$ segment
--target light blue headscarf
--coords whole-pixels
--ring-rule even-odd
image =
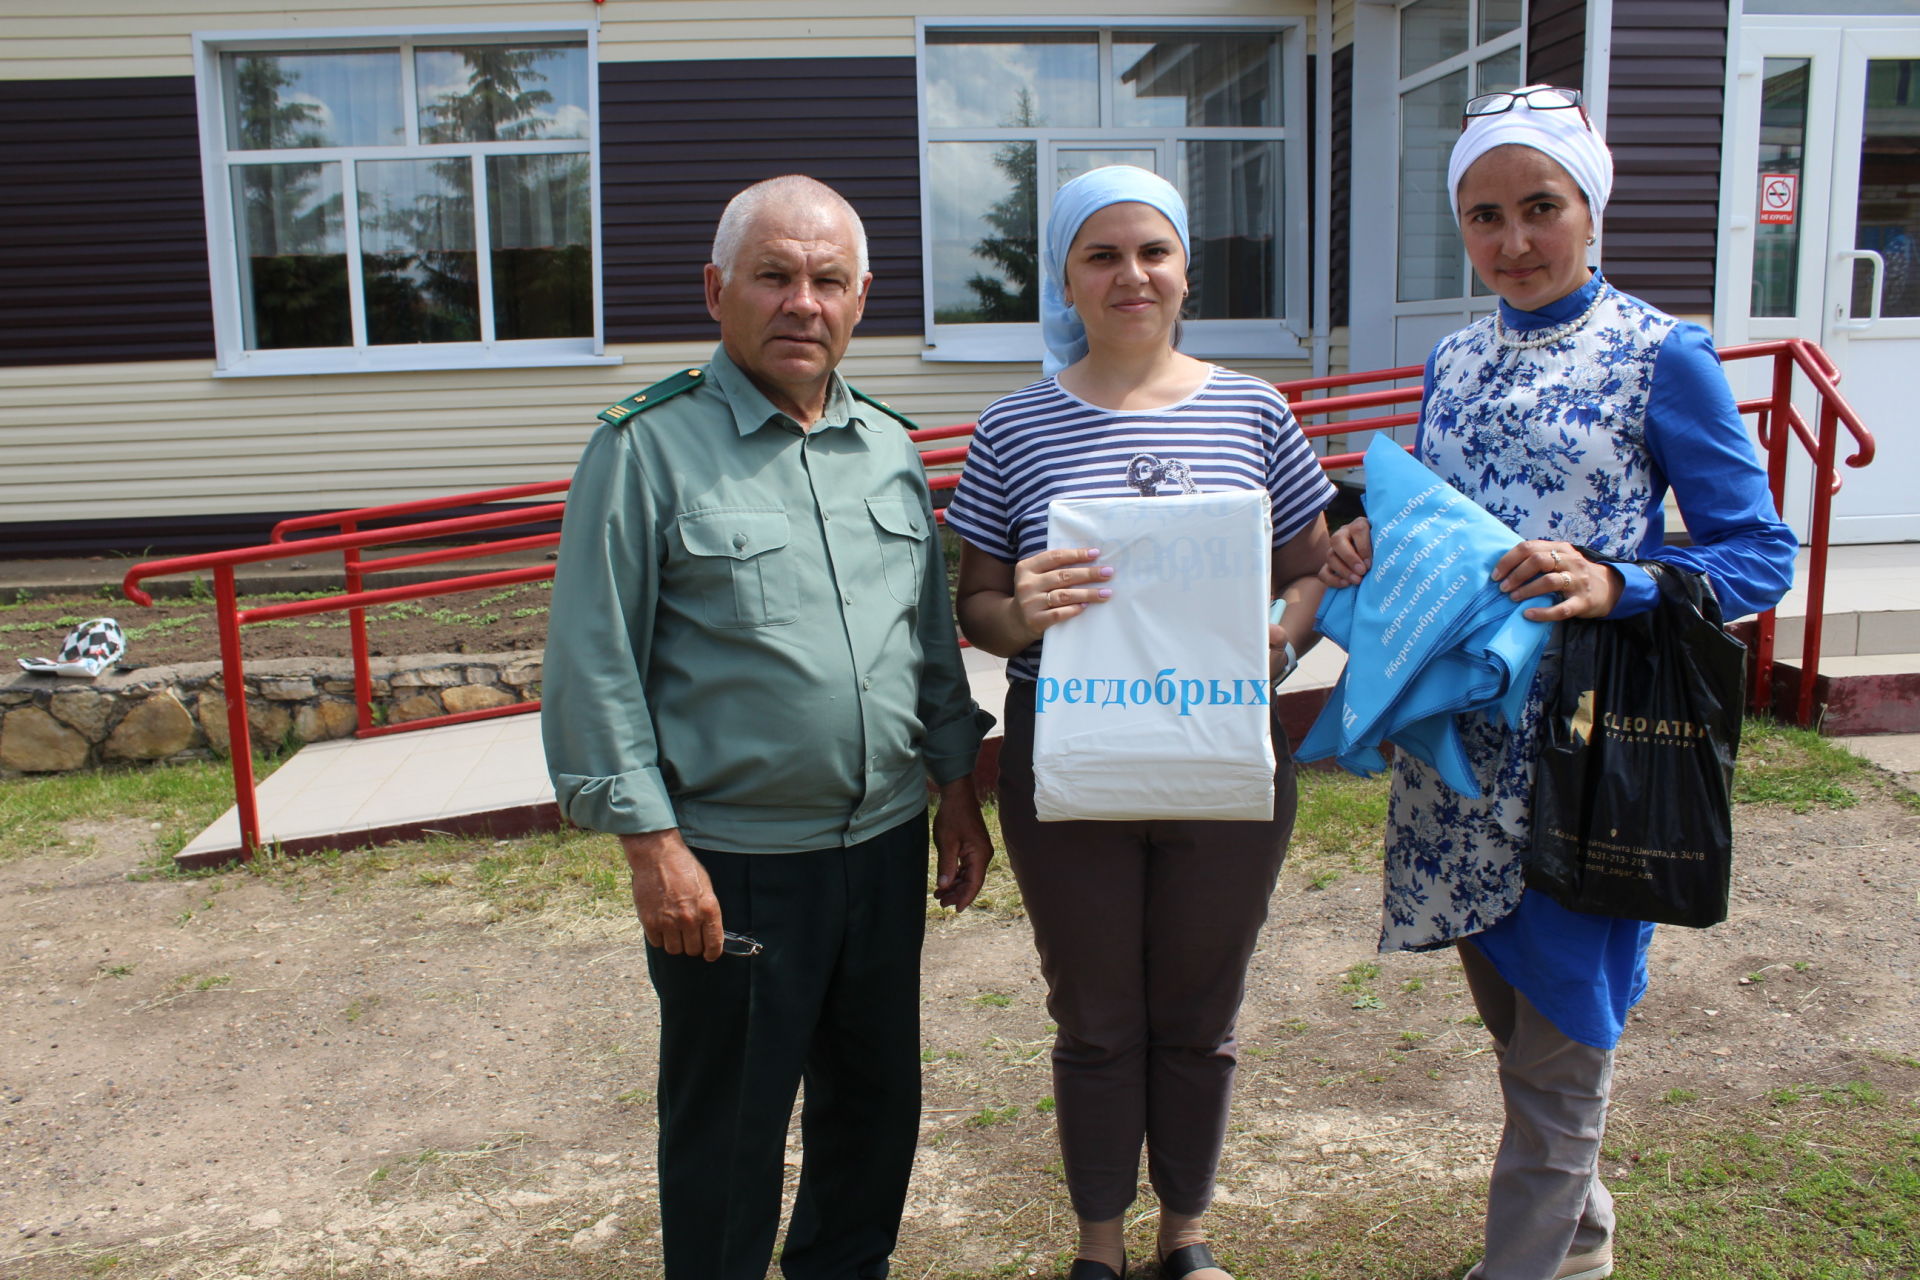
[[[1046,350],[1042,369],[1050,377],[1085,356],[1088,347],[1084,325],[1065,298],[1065,267],[1068,251],[1081,226],[1093,213],[1112,204],[1128,202],[1143,203],[1161,212],[1174,227],[1190,262],[1191,256],[1186,207],[1178,191],[1166,180],[1146,170],[1131,165],[1113,165],[1094,169],[1064,184],[1054,195],[1042,253],[1043,274],[1040,307],[1043,337]]]

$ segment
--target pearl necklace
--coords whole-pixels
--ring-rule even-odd
[[[1595,314],[1605,297],[1605,289],[1596,289],[1594,297],[1585,310],[1576,317],[1560,324],[1541,329],[1523,332],[1523,337],[1507,329],[1497,310],[1494,315],[1494,331],[1496,339],[1503,347],[1519,350],[1537,349],[1560,342],[1580,331]]]

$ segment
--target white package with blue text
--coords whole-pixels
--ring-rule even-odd
[[[1269,495],[1262,489],[1234,489],[1217,492],[1144,498],[1061,499],[1048,505],[1048,547],[1099,547],[1099,563],[1113,567],[1112,596],[1045,632],[1036,697],[1034,760],[1036,810],[1040,820],[1271,819],[1275,762],[1270,734],[1267,630],[1272,538]]]

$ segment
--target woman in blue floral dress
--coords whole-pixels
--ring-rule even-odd
[[[1502,588],[1536,619],[1625,617],[1652,608],[1658,592],[1644,569],[1586,559],[1582,545],[1629,562],[1653,558],[1707,574],[1729,618],[1772,607],[1791,583],[1795,539],[1779,520],[1708,334],[1613,288],[1587,263],[1612,182],[1612,162],[1573,91],[1536,86],[1473,99],[1448,172],[1453,205],[1475,273],[1501,299],[1496,313],[1441,340],[1427,361],[1416,453],[1432,470],[1511,526],[1521,540],[1494,569]],[[1611,1274],[1614,1215],[1598,1166],[1615,1047],[1629,1010],[1644,992],[1651,924],[1575,913],[1523,887],[1540,691],[1555,669],[1551,650],[1520,728],[1467,717],[1462,733],[1483,797],[1465,797],[1404,752],[1395,762],[1387,837],[1382,951],[1457,947],[1479,1013],[1493,1038],[1507,1118],[1489,1191],[1485,1254],[1468,1280],[1595,1280]],[[1364,519],[1337,531],[1323,581],[1353,586],[1368,569],[1371,547]],[[1670,486],[1686,521],[1691,546],[1665,546],[1663,503]]]

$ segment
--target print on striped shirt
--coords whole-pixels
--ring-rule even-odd
[[[1186,463],[1177,459],[1164,461],[1154,454],[1142,451],[1129,461],[1127,469],[1127,483],[1145,497],[1157,496],[1161,484],[1177,485],[1179,492],[1190,494],[1197,493],[1198,489],[1192,478],[1191,469]]]

